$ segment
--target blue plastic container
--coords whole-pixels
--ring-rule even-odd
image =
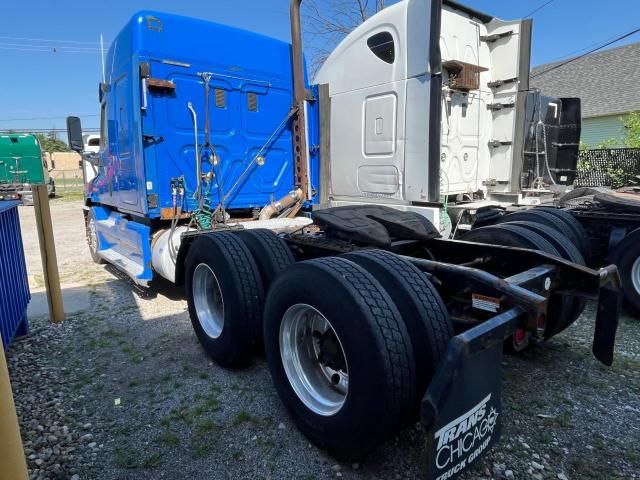
[[[14,337],[28,333],[27,308],[30,299],[30,294],[18,213],[18,201],[0,201],[0,332],[5,352]]]

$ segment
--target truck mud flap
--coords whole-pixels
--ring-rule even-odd
[[[515,307],[451,339],[446,354],[424,396],[421,405],[421,421],[427,432],[428,480],[442,480],[454,478],[469,468],[499,440],[502,410],[501,393],[501,367],[504,339],[514,331],[519,321],[526,317],[525,310]]]

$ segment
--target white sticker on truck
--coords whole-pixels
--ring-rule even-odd
[[[151,181],[147,181],[146,184],[146,189],[149,190],[153,190],[153,183]]]
[[[500,308],[500,300],[497,298],[487,296],[479,294],[473,293],[472,296],[472,307],[481,310],[494,313],[498,312]]]

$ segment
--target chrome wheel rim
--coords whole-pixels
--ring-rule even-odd
[[[341,341],[330,323],[325,316],[312,306],[305,304],[294,304],[284,313],[280,329],[280,351],[284,369],[291,386],[300,400],[312,411],[319,415],[326,416],[334,415],[344,406],[348,393],[349,384],[348,367]]]
[[[87,233],[88,231],[88,242],[89,248],[92,253],[97,253],[98,246],[97,243],[97,236],[94,218],[90,218],[88,224]]]
[[[202,328],[207,335],[212,338],[217,338],[221,335],[224,325],[224,306],[222,294],[218,280],[211,268],[206,263],[200,263],[194,270],[192,287],[193,299],[197,318]]]
[[[631,280],[634,288],[636,292],[640,294],[640,257],[638,257],[634,262],[631,269]]]

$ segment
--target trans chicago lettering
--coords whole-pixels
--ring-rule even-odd
[[[439,471],[447,470],[435,480],[445,480],[460,472],[475,460],[489,446],[498,415],[497,409],[491,407],[487,408],[492,395],[490,394],[467,412],[437,431],[434,436],[437,441],[435,462]]]

